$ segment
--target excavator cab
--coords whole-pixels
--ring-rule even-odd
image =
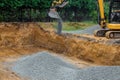
[[[109,20],[110,23],[120,23],[120,0],[116,0],[110,3],[112,5],[110,7]]]
[[[105,17],[104,8],[104,0],[98,0],[99,10],[100,15],[100,19],[99,22],[102,29],[98,30],[97,29],[94,33],[95,36],[101,37],[105,37],[111,39],[113,39],[120,38],[120,0],[110,0],[109,10],[109,14],[108,23]]]

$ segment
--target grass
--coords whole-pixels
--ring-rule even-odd
[[[63,23],[63,30],[69,31],[76,30],[84,29],[91,26],[95,25],[95,23],[88,21],[84,22],[67,22]]]
[[[82,22],[64,22],[63,25],[63,30],[68,31],[81,30],[91,26],[95,25],[95,23],[91,21],[86,21]],[[57,22],[49,22],[51,23],[40,22],[41,26],[45,28],[57,28]]]

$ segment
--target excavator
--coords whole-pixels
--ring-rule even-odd
[[[104,8],[104,0],[98,0],[97,3],[98,1],[99,16],[99,22],[101,29],[99,30],[94,31],[94,35],[98,37],[105,37],[111,39],[120,38],[120,0],[110,0],[109,9],[109,15],[107,20],[106,18]],[[53,8],[58,7],[64,7],[67,3],[64,4],[64,0],[58,0],[56,1],[57,0],[53,1],[52,6]],[[52,10],[51,8],[50,13],[52,13],[48,15],[54,18],[58,18],[59,17],[52,15],[55,14],[56,11],[54,9]]]
[[[109,12],[108,23],[104,12],[104,0],[98,0],[99,11],[100,17],[99,19],[99,23],[102,29],[100,30],[96,30],[94,33],[95,36],[101,37],[105,37],[111,39],[113,39],[120,38],[120,0],[110,0],[109,8]]]
[[[58,35],[61,35],[62,31],[62,19],[59,15],[57,11],[57,8],[62,8],[68,4],[69,2],[65,0],[54,0],[52,3],[52,5],[48,14],[51,18],[57,19],[58,23],[57,32]]]

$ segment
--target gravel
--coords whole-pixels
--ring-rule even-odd
[[[66,79],[67,80],[71,80],[71,79],[69,79],[71,75],[74,75],[75,73],[75,69],[76,69],[78,68],[66,62],[60,58],[59,58],[56,56],[54,56],[50,54],[47,52],[39,52],[41,53],[37,53],[37,54],[25,57],[22,58],[17,61],[13,67],[12,70],[24,77],[28,77],[32,79],[30,80],[62,80]],[[73,78],[72,80],[75,80]],[[67,74],[69,75],[66,75]]]
[[[78,68],[78,67],[67,62],[63,59],[61,57],[55,56],[51,54],[48,52],[40,52],[38,53],[30,56],[26,56],[24,57],[19,59],[19,60],[15,62],[13,68],[12,66],[12,70],[20,76],[26,78],[28,78],[30,80],[120,80],[120,66],[114,66],[108,67],[110,66],[101,67],[103,66],[99,67],[93,67],[82,69]]]
[[[62,31],[66,33],[81,34],[88,34],[93,35],[93,34],[95,30],[99,30],[100,28],[100,26],[99,25],[95,25],[95,26],[90,27],[83,30],[79,30],[71,31]]]

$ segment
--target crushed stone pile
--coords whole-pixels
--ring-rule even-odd
[[[109,66],[101,67],[93,67],[89,68],[81,69],[67,62],[61,58],[57,56],[54,56],[48,52],[41,52],[30,56],[28,56],[21,58],[16,62],[15,61],[13,68],[12,66],[12,70],[20,76],[23,77],[28,78],[30,80],[120,80],[120,66],[115,66],[107,67]]]

